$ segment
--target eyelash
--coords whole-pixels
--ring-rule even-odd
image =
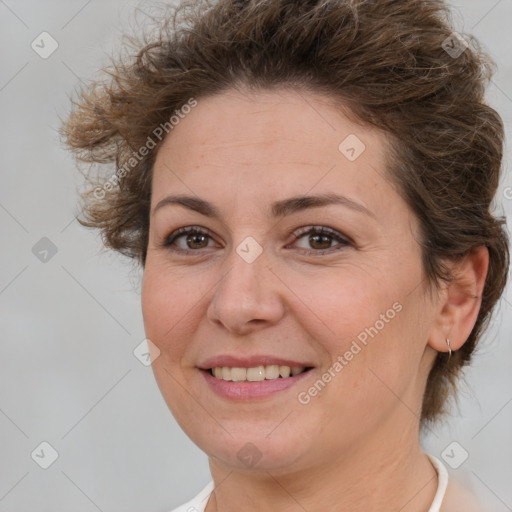
[[[354,242],[344,237],[336,231],[324,226],[307,226],[299,229],[294,235],[294,239],[292,243],[307,235],[321,235],[330,237],[340,243],[341,247],[352,246]],[[197,253],[201,251],[200,249],[173,249],[171,247],[177,239],[186,234],[198,234],[212,238],[207,230],[198,226],[191,226],[177,229],[167,237],[161,245],[169,250],[183,254]],[[336,252],[335,246],[324,250],[309,250],[303,249],[305,255],[321,255],[329,253]]]

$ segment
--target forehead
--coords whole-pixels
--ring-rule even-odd
[[[286,197],[302,195],[308,192],[323,193],[333,192],[357,199],[364,204],[372,204],[384,211],[400,200],[385,176],[387,139],[380,131],[358,124],[347,118],[331,99],[318,95],[290,90],[273,90],[254,93],[231,91],[197,100],[197,106],[184,116],[167,136],[157,155],[154,172],[152,201],[153,205],[171,191],[209,197],[213,201],[221,202],[236,195],[247,202],[269,203]]]
[[[261,154],[261,158],[276,157],[292,147],[295,155],[302,157],[305,161],[311,161],[311,151],[316,151],[314,163],[330,162],[340,156],[339,144],[350,135],[367,141],[373,148],[372,153],[383,152],[385,143],[383,134],[348,119],[331,98],[309,92],[287,89],[270,90],[243,92],[232,90],[198,100],[196,107],[185,116],[166,138],[163,148],[171,146],[172,150],[186,141],[187,147],[187,156],[192,158],[206,152],[210,156],[224,152],[243,154],[256,147]]]

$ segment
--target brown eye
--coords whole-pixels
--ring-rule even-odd
[[[206,247],[208,244],[208,240],[207,242],[208,235],[198,234],[187,234],[189,235],[185,235],[186,245],[187,243],[188,248],[194,249],[198,249]],[[206,239],[206,243],[205,245],[205,241]]]
[[[304,253],[310,255],[320,255],[339,251],[339,247],[352,246],[352,242],[336,231],[326,227],[318,226],[302,228],[301,232],[295,234],[295,243],[301,239],[305,239],[308,246],[302,248]],[[201,227],[184,227],[177,230],[167,237],[162,245],[173,251],[178,252],[187,253],[198,252],[209,247],[209,242],[213,240],[209,233]],[[332,244],[337,241],[337,247]]]
[[[197,251],[208,247],[208,243],[211,238],[208,232],[198,227],[185,227],[177,230],[167,237],[162,246],[172,248],[172,250],[187,252],[188,251]],[[180,240],[184,242],[175,243]],[[175,245],[177,249],[174,248]]]
[[[318,255],[339,250],[332,246],[334,240],[343,247],[352,245],[350,241],[337,232],[328,228],[320,226],[321,227],[309,227],[305,228],[295,235],[295,241],[305,239],[308,246],[303,248],[307,254],[311,254]],[[311,247],[314,250],[310,250]]]
[[[315,235],[317,234],[313,235],[310,235],[309,242],[314,248],[319,249],[328,249],[331,245],[332,241],[330,236],[328,236],[321,234]]]

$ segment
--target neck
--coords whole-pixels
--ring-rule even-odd
[[[371,440],[360,440],[355,446],[345,447],[337,453],[319,454],[316,464],[308,464],[307,468],[289,468],[281,470],[238,470],[224,465],[215,459],[210,458],[210,468],[215,486],[205,512],[222,512],[276,510],[283,512],[296,512],[303,509],[312,512],[331,510],[338,512],[359,512],[371,510],[399,510],[403,512],[425,512],[430,507],[438,485],[437,474],[427,455],[423,453],[419,444],[418,424],[410,418],[410,411],[408,428],[405,415],[402,419],[400,433],[396,429],[386,429],[371,436]]]

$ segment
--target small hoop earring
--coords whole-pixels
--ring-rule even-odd
[[[452,351],[450,345],[450,341],[447,337],[446,340],[446,342],[448,347],[449,353],[449,358],[451,357],[452,353]]]

